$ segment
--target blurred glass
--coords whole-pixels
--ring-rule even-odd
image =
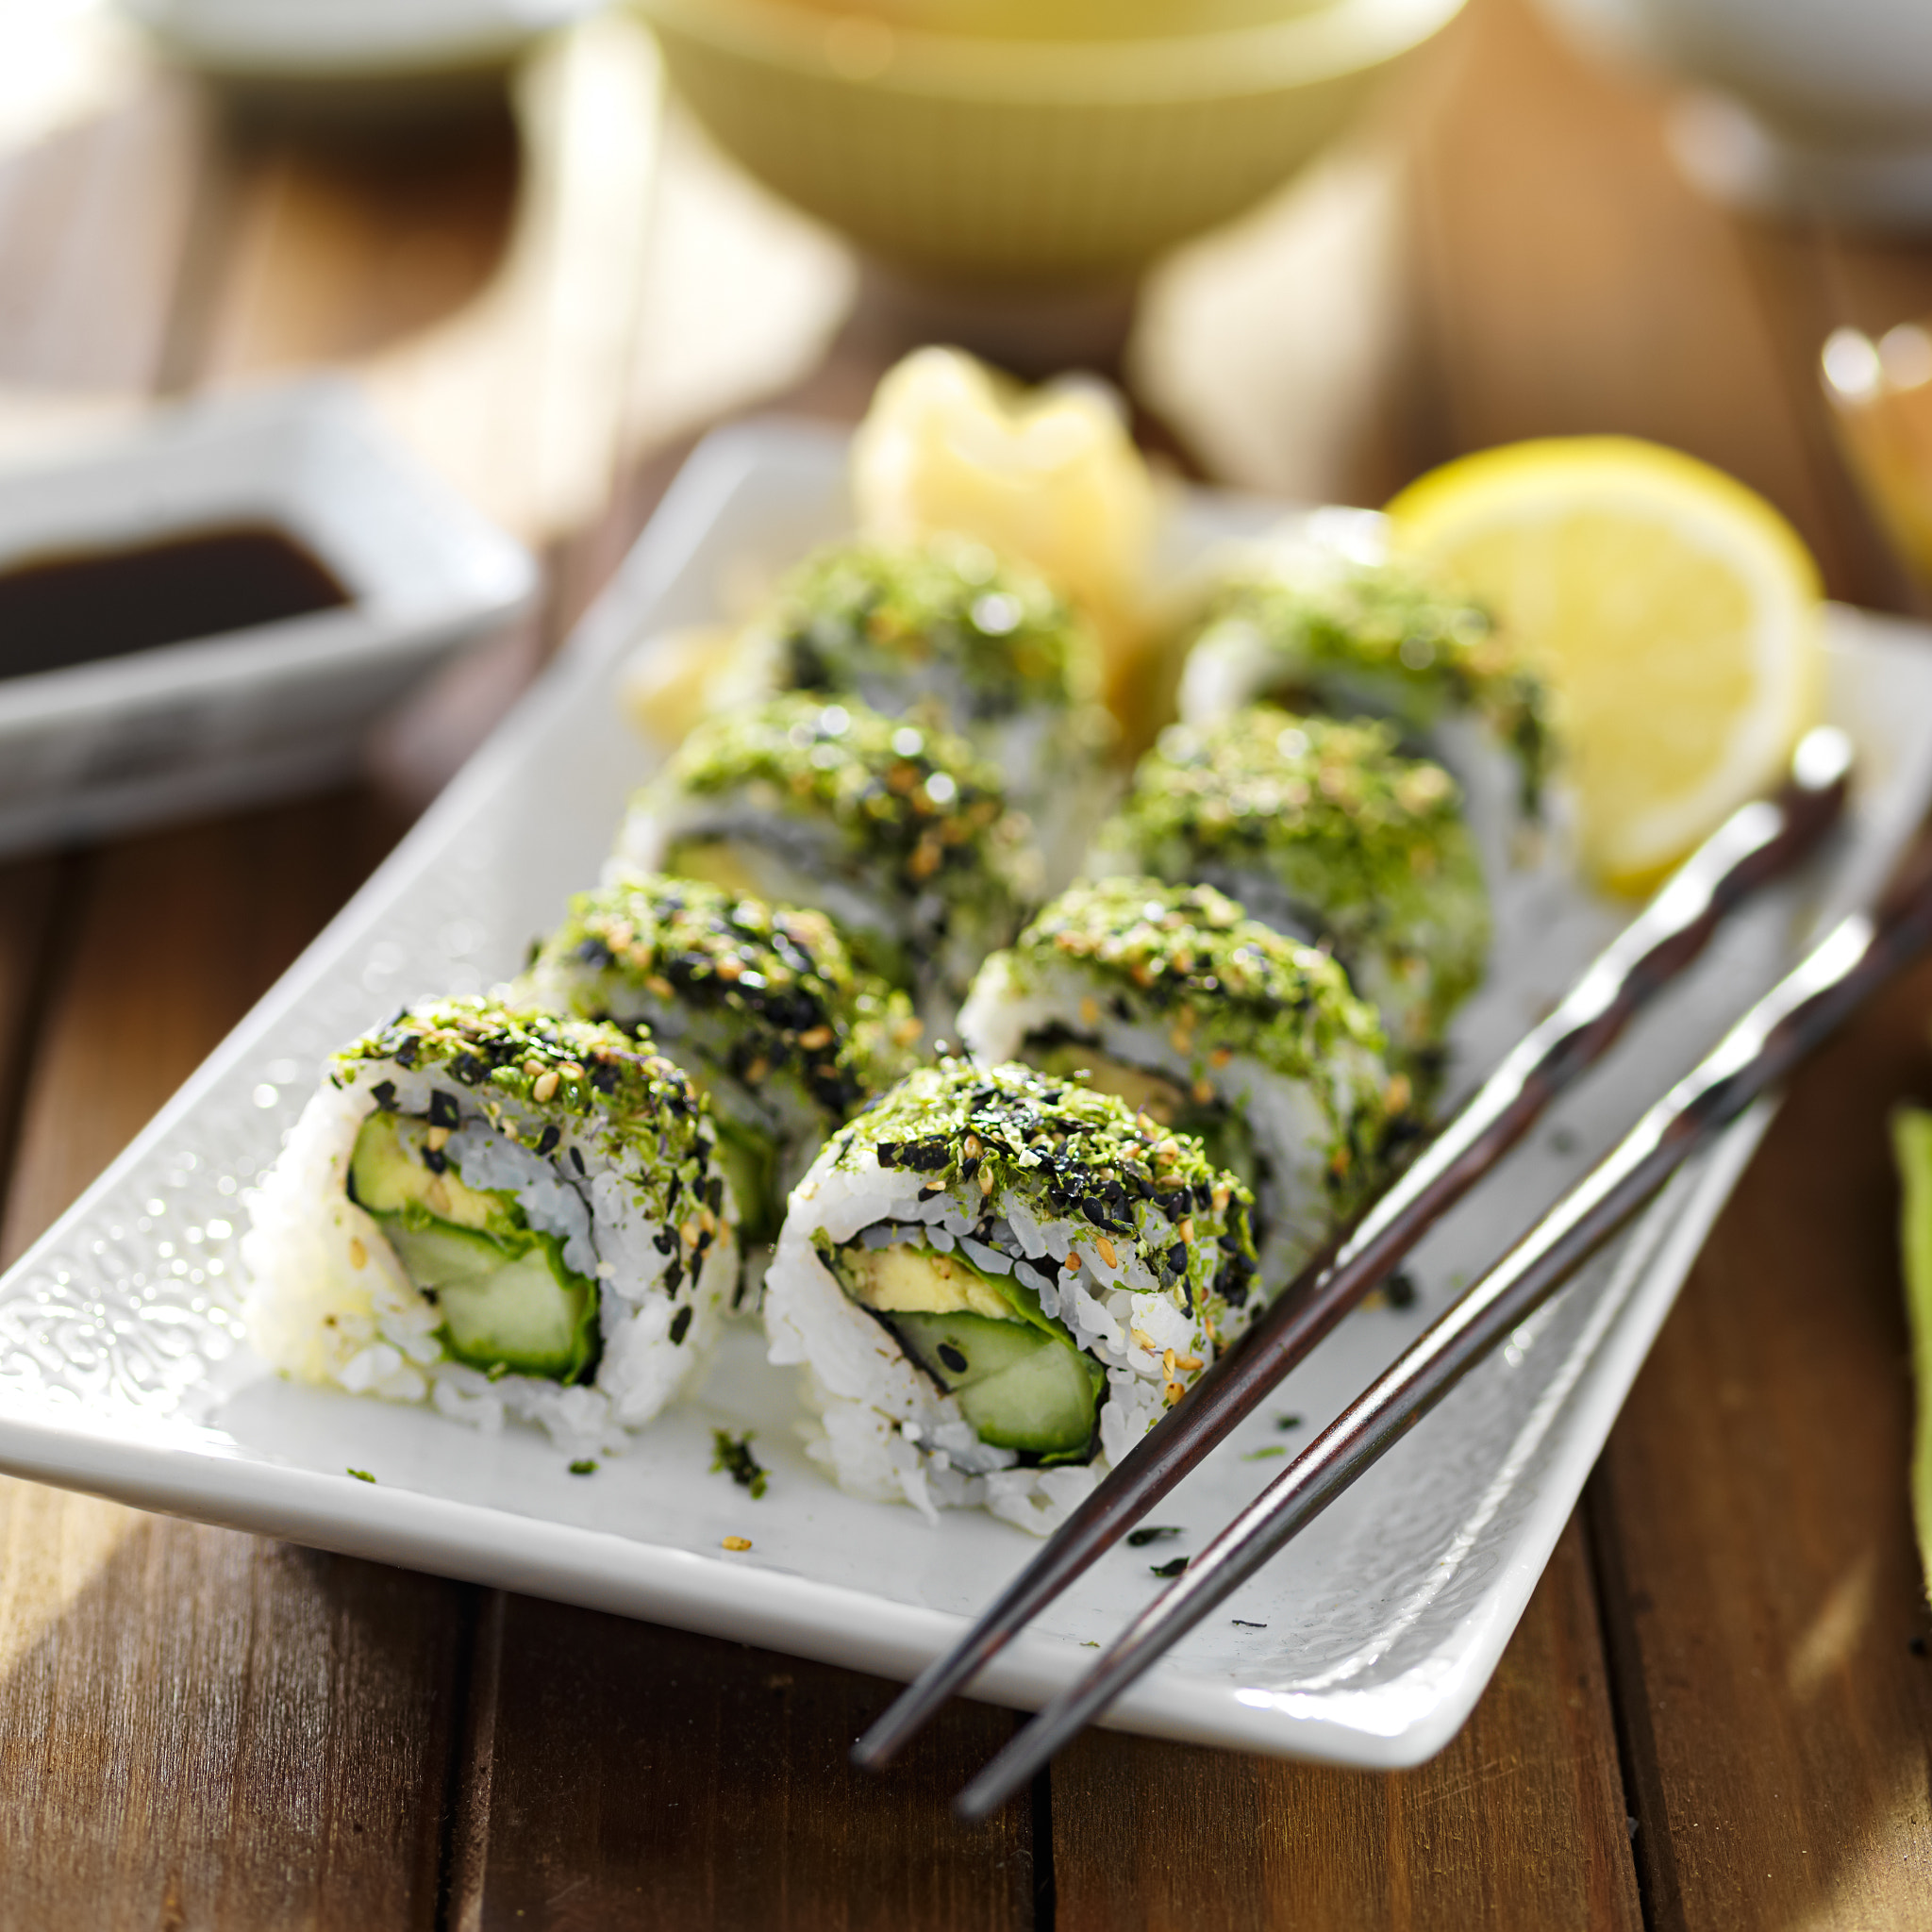
[[[1824,384],[1845,453],[1870,504],[1909,568],[1932,590],[1932,313],[1921,319],[1900,321],[1874,336],[1856,326],[1840,326],[1828,337],[1821,356]]]

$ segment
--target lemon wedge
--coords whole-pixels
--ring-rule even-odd
[[[1426,560],[1489,605],[1552,686],[1586,863],[1608,884],[1630,889],[1646,884],[1702,840],[1737,806],[1776,783],[1798,738],[1815,721],[1822,690],[1820,575],[1798,535],[1766,501],[1724,474],[1679,453],[1628,438],[1584,438],[1525,441],[1456,460],[1410,484],[1388,506],[1393,548]]]

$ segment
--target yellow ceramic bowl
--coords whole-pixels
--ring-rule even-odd
[[[1091,281],[1130,273],[1164,248],[1241,211],[1280,184],[1343,125],[1375,83],[1458,11],[1463,0],[1318,0],[1266,23],[1158,36],[1061,41],[932,32],[784,0],[634,0],[655,27],[675,82],[719,142],[764,183],[890,261],[927,276],[955,281],[1025,283]]]

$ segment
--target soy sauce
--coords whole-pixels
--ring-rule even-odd
[[[213,636],[345,606],[351,595],[324,563],[287,532],[271,525],[239,525],[190,531],[152,542],[113,549],[40,555],[0,570],[0,677],[49,672],[194,639]]]

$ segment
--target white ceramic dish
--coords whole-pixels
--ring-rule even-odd
[[[642,634],[708,617],[722,586],[781,564],[845,522],[841,441],[824,432],[766,424],[708,442],[561,660],[392,858],[109,1173],[0,1284],[0,1468],[157,1507],[770,1645],[875,1672],[908,1674],[932,1657],[1036,1546],[1019,1531],[970,1511],[929,1527],[909,1509],[861,1503],[834,1491],[800,1453],[789,1376],[765,1365],[755,1331],[733,1336],[704,1398],[584,1478],[535,1433],[479,1436],[432,1414],[280,1384],[250,1356],[232,1315],[239,1200],[303,1102],[321,1055],[417,991],[480,987],[514,969],[527,939],[558,918],[570,886],[594,876],[625,794],[645,761],[608,701],[612,666]],[[1466,1716],[1502,1651],[1656,1330],[1763,1123],[1757,1117],[1686,1173],[1652,1214],[1259,1577],[1129,1693],[1113,1721],[1136,1730],[1366,1766],[1411,1764],[1441,1746]],[[1829,873],[1757,903],[1499,1174],[1418,1253],[1414,1307],[1362,1309],[1158,1515],[1184,1538],[1108,1557],[989,1674],[985,1695],[1027,1707],[1061,1687],[1156,1584],[1148,1560],[1191,1549],[1593,1157],[1780,972],[1817,916],[1871,894],[1932,793],[1932,651],[1912,628],[1841,611],[1833,615],[1830,708],[1861,751],[1856,818]],[[1503,977],[1474,1005],[1457,1045],[1464,1074],[1494,1058],[1610,930],[1619,914],[1546,877],[1508,896]],[[712,1427],[754,1428],[772,1488],[757,1502],[709,1469]],[[1279,511],[1205,495],[1192,500],[1174,536],[1183,554]]]
[[[252,79],[315,80],[427,76],[499,64],[536,36],[591,11],[602,0],[120,0],[175,58],[225,75]]]
[[[530,606],[540,579],[531,555],[417,464],[377,425],[348,384],[318,381],[192,403],[64,458],[0,473],[0,566],[34,555],[114,547],[223,525],[266,524],[288,531],[327,565],[354,600],[341,608],[60,670],[0,679],[0,854],[325,787],[356,770],[368,724],[452,652],[495,634]]]

